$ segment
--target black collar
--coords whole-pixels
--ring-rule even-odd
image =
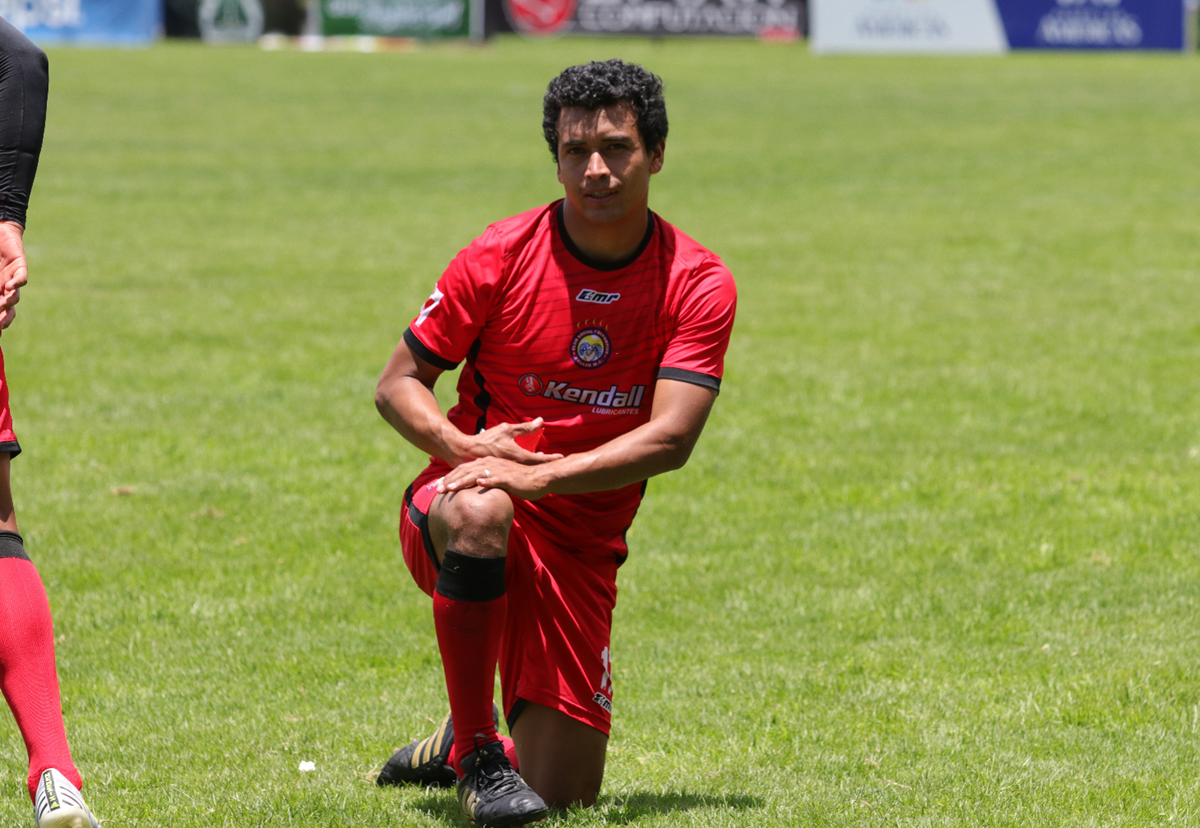
[[[565,201],[562,201],[556,213],[559,232],[565,246],[570,254],[583,264],[590,268],[601,271],[615,271],[628,266],[638,259],[648,246],[653,236],[656,225],[655,217],[652,211],[648,210],[647,228],[644,236],[636,249],[628,256],[621,260],[615,261],[600,261],[588,256],[579,249],[570,237],[566,228],[564,215]]]

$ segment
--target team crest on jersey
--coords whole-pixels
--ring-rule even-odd
[[[570,348],[571,357],[575,364],[586,369],[598,368],[606,363],[612,352],[611,341],[606,331],[599,327],[587,327],[578,331],[572,341]]]
[[[536,396],[541,393],[543,386],[542,380],[536,374],[528,373],[520,377],[518,381],[518,386],[523,393],[529,396]]]

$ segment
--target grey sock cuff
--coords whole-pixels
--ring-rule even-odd
[[[27,560],[31,560],[24,549],[22,536],[18,533],[5,530],[0,530],[0,558],[15,558]]]

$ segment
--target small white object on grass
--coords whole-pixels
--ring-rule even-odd
[[[299,764],[299,771],[304,772],[310,772],[316,770],[316,766],[314,762],[310,761],[301,761]]]

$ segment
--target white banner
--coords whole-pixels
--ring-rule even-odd
[[[817,53],[1004,53],[1008,47],[1005,31],[993,0],[810,0],[811,46]]]

